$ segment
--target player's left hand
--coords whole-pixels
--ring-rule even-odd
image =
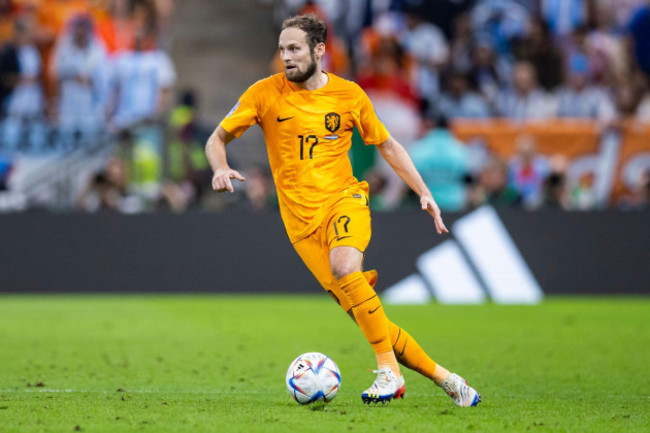
[[[438,234],[447,233],[449,232],[444,223],[441,216],[441,212],[438,206],[432,197],[427,195],[423,195],[420,200],[422,210],[426,210],[434,219],[436,230]]]

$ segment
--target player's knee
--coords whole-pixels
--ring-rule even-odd
[[[353,273],[361,270],[357,264],[344,261],[339,263],[331,263],[331,270],[336,279],[339,280],[344,277]]]

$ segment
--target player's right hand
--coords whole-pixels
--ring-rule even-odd
[[[441,216],[441,212],[438,206],[432,196],[428,195],[422,195],[420,202],[423,210],[427,211],[434,219],[435,226],[438,234],[449,233],[449,232],[444,223]]]
[[[231,169],[218,169],[214,174],[212,180],[212,188],[217,192],[221,192],[228,191],[232,193],[235,191],[232,184],[231,179],[235,179],[241,181],[245,181],[245,179],[240,173],[235,170]]]

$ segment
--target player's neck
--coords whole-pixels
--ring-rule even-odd
[[[319,89],[325,86],[329,81],[329,75],[323,71],[319,68],[310,78],[303,82],[299,83],[293,83],[298,87],[305,90],[311,91]]]

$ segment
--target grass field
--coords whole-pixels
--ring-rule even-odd
[[[388,316],[408,330],[441,364],[461,374],[484,395],[479,408],[459,408],[432,383],[410,371],[405,372],[407,387],[406,398],[384,406],[363,406],[359,393],[372,383],[373,354],[358,328],[326,297],[244,296],[0,296],[0,432],[114,432],[321,431],[416,432],[585,431],[649,431],[650,423],[650,298],[553,298],[536,307],[495,306],[386,306]],[[284,378],[288,365],[300,352],[322,351],[337,361],[342,373],[342,387],[336,399],[328,405],[298,406],[285,390]]]

